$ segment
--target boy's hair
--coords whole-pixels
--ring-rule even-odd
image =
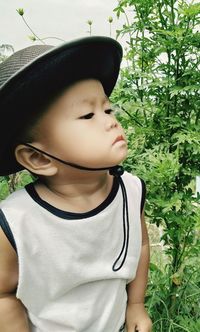
[[[58,47],[54,47],[46,45],[37,45],[29,47],[15,53],[0,65],[0,113],[2,121],[2,127],[0,131],[0,175],[7,175],[21,170],[22,166],[17,163],[13,152],[16,145],[22,139],[26,141],[31,139],[33,125],[34,125],[52,102],[64,89],[73,83],[80,80],[90,78],[97,79],[102,83],[105,92],[109,97],[114,87],[118,76],[122,54],[122,48],[118,42],[108,37],[88,37],[63,44]]]
[[[36,127],[42,117],[48,110],[51,105],[62,93],[60,90],[59,94],[53,95],[55,96],[50,96],[48,101],[43,103],[32,113],[30,115],[29,119],[27,119],[26,125],[21,131],[17,133],[14,139],[14,147],[15,147],[19,144],[29,142],[33,142],[37,137],[37,132]]]

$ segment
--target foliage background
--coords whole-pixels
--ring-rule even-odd
[[[114,11],[117,17],[124,16],[125,23],[117,33],[117,37],[123,37],[126,42],[125,63],[121,71],[120,79],[112,95],[112,101],[117,111],[117,115],[126,130],[129,147],[129,154],[124,166],[127,170],[136,174],[146,181],[148,192],[146,206],[146,213],[148,222],[153,225],[149,230],[158,229],[160,236],[160,246],[152,249],[152,260],[150,268],[150,277],[146,301],[149,312],[154,322],[153,329],[157,332],[183,331],[196,332],[200,331],[199,307],[200,303],[199,249],[200,209],[200,195],[195,196],[195,177],[200,174],[199,164],[200,156],[200,56],[200,35],[199,31],[200,13],[200,3],[172,0],[120,0]],[[22,172],[8,177],[0,177],[0,199],[4,198],[11,192],[33,180],[28,172]]]
[[[154,322],[154,331],[200,331],[199,306],[199,250],[200,196],[194,197],[195,178],[200,172],[199,166],[200,154],[200,56],[200,34],[198,30],[200,15],[200,3],[171,0],[146,1],[142,0],[121,0],[115,10],[118,16],[124,15],[126,22],[117,35],[125,37],[128,45],[126,55],[127,66],[121,71],[121,79],[112,97],[114,103],[119,109],[119,117],[126,129],[129,143],[129,156],[124,164],[127,170],[135,173],[146,180],[148,191],[148,197],[146,205],[146,212],[149,222],[157,226],[161,231],[161,240],[164,251],[160,264],[154,259],[151,264],[151,275],[147,299],[148,308]]]

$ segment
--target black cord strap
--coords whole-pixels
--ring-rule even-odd
[[[117,177],[120,185],[121,187],[123,199],[123,241],[122,248],[112,267],[112,271],[116,272],[121,269],[124,264],[125,261],[127,256],[129,243],[129,223],[128,204],[127,195],[125,186],[121,177],[124,171],[122,166],[115,166],[117,167],[110,169],[110,174]],[[120,262],[121,259],[121,264]]]
[[[28,143],[20,143],[32,149],[49,157],[54,159],[55,160],[64,164],[65,165],[76,168],[82,170],[95,171],[106,170],[112,168],[112,167],[107,166],[109,167],[97,168],[91,168],[79,165],[73,163],[67,162],[61,159],[46,152],[40,149],[35,147]],[[115,169],[115,166],[114,167]]]

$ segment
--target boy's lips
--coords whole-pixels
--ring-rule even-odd
[[[123,141],[125,141],[123,136],[121,135],[117,136],[117,137],[114,141],[112,145],[113,145],[118,142]]]

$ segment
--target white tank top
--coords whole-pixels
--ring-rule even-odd
[[[19,280],[16,295],[27,309],[31,324],[31,332],[118,332],[125,320],[125,314],[127,298],[126,289],[126,284],[135,278],[141,249],[141,212],[142,182],[137,177],[125,172],[122,177],[127,193],[130,229],[128,253],[124,264],[120,270],[115,273],[112,269],[113,264],[121,250],[123,241],[123,224],[122,220],[123,200],[121,188],[115,179],[111,192],[104,202],[91,211],[84,213],[71,213],[57,209],[44,201],[38,196],[32,184],[10,195],[5,201],[1,202],[0,207],[10,227],[16,244],[19,263]]]

